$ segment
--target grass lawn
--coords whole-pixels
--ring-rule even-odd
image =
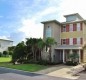
[[[11,68],[21,70],[33,72],[38,71],[44,69],[49,67],[47,66],[35,64],[20,64],[14,65],[10,63],[1,63],[0,66],[7,67],[7,68]]]
[[[0,62],[10,62],[11,61],[11,57],[0,57]]]
[[[36,64],[21,64],[13,65],[12,63],[8,63],[12,60],[11,59],[10,57],[1,57],[0,60],[0,66],[10,68],[21,70],[33,72],[41,70],[49,67],[49,66],[40,65]]]

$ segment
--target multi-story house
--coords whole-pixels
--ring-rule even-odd
[[[0,39],[0,52],[7,51],[9,49],[7,48],[13,46],[13,41],[4,39]]]
[[[41,22],[45,25],[44,26],[43,39],[47,39],[45,38],[50,37],[54,38],[57,43],[57,45],[52,46],[51,57],[52,55],[52,62],[61,62],[65,63],[68,59],[68,55],[72,53],[77,54],[78,54],[79,58],[80,59],[78,59],[80,63],[82,62],[86,62],[86,48],[84,47],[83,47],[86,43],[86,20],[83,19],[78,13],[74,13],[74,14],[65,15],[64,17],[66,18],[66,22],[58,22],[57,20],[53,20]],[[48,60],[49,58],[49,52],[45,50],[44,49],[42,56],[43,59]]]

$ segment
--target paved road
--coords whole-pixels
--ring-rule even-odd
[[[1,67],[0,68],[0,80],[71,80],[69,79],[61,78],[57,77],[59,78],[55,77],[48,76],[41,74],[31,73],[17,70],[9,69]]]
[[[72,80],[70,79],[65,78],[53,77],[42,74],[39,74],[27,72],[16,70],[6,68],[0,67],[0,80]],[[80,76],[80,78],[76,80],[86,80],[86,71],[85,73],[81,73]]]

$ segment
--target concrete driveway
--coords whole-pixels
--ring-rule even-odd
[[[33,73],[21,71],[17,70],[11,69],[0,67],[0,80],[71,80],[69,79],[56,77],[53,77],[42,74]]]
[[[17,70],[6,68],[0,67],[0,80],[72,80],[70,79],[58,77],[50,76],[44,74],[32,73],[23,71]],[[86,80],[86,71],[85,73],[81,73],[79,78],[75,80]]]

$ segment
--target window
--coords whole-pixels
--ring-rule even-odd
[[[73,31],[76,31],[76,27],[77,29],[76,24],[77,23],[73,24]]]
[[[66,32],[69,32],[69,24],[67,24],[66,27]]]
[[[81,38],[77,38],[77,43],[78,45],[82,42],[81,41],[80,42]]]
[[[73,44],[77,44],[77,38],[73,38]]]
[[[70,45],[73,45],[73,38],[70,38]]]
[[[62,39],[62,44],[66,44],[66,39]]]
[[[49,25],[46,29],[46,30],[45,34],[46,38],[48,37],[51,37],[51,27]]]
[[[73,24],[70,24],[70,31],[73,31]]]
[[[80,31],[80,23],[77,23],[77,31]]]
[[[66,44],[69,45],[69,39],[66,39]]]
[[[63,32],[66,32],[66,26],[63,26]]]

